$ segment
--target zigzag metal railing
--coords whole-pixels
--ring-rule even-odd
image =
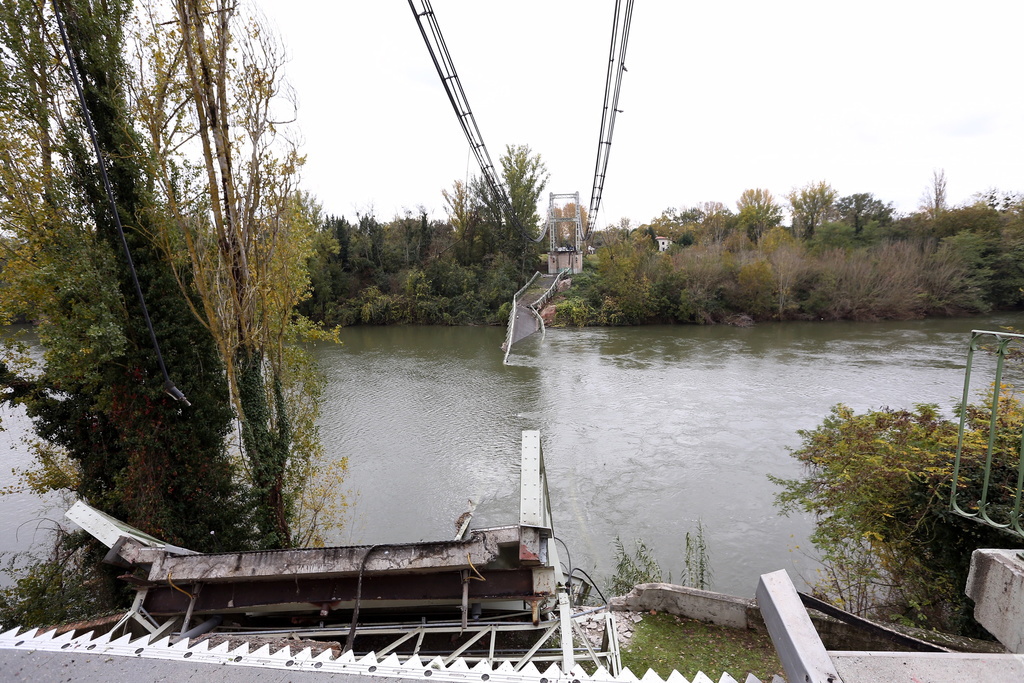
[[[36,629],[24,630],[16,628],[0,634],[0,650],[21,650],[38,659],[42,653],[65,653],[70,656],[67,664],[90,656],[101,657],[113,667],[119,666],[110,662],[113,657],[124,658],[123,678],[129,679],[133,662],[138,659],[187,662],[197,667],[210,665],[209,678],[215,678],[220,667],[244,667],[297,672],[301,671],[411,680],[429,677],[433,681],[456,683],[488,682],[493,683],[567,683],[578,681],[582,683],[636,683],[641,678],[626,668],[616,674],[601,666],[591,673],[578,665],[566,673],[553,663],[543,670],[530,661],[518,670],[509,661],[494,666],[483,660],[472,665],[462,657],[446,663],[440,656],[428,659],[415,656],[403,661],[394,653],[378,657],[374,652],[359,657],[350,651],[337,657],[328,649],[314,656],[309,648],[283,648],[272,651],[269,644],[256,648],[245,642],[233,647],[226,642],[213,646],[204,640],[192,645],[186,639],[172,645],[168,636],[158,640],[145,636],[136,639],[127,634],[117,639],[89,632],[76,636],[73,631],[58,635],[54,631],[40,632]],[[660,683],[663,679],[651,670],[641,679],[648,683]],[[687,679],[674,671],[663,680],[679,683],[687,683]],[[711,680],[699,672],[691,679],[694,683]],[[721,683],[737,683],[729,674],[722,674]],[[76,681],[74,669],[69,667],[66,674]],[[146,670],[147,677],[152,677],[151,664]]]
[[[960,515],[1019,536],[1024,536],[1021,520],[1022,493],[1024,489],[1024,434],[1022,434],[1017,456],[1017,482],[1011,509],[1005,513],[1005,519],[993,519],[994,504],[991,498],[993,465],[1002,468],[1010,468],[1009,456],[997,461],[997,422],[1000,417],[1000,398],[1003,393],[1002,383],[1006,360],[1014,343],[1020,344],[1024,339],[1024,335],[974,330],[971,335],[966,367],[957,446],[952,479],[950,505],[952,511]],[[961,491],[959,487],[967,477],[962,475],[962,458],[972,369],[975,351],[984,349],[986,339],[995,344],[994,352],[996,357],[987,446],[982,478],[980,499],[975,502],[976,510],[964,509],[960,504]],[[1004,508],[1006,504],[1000,504],[998,508]]]

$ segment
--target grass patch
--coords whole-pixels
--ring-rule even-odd
[[[763,681],[770,681],[775,674],[785,675],[768,635],[752,631],[718,626],[695,620],[681,618],[670,614],[660,613],[655,615],[644,614],[642,621],[635,625],[635,632],[629,648],[621,653],[622,663],[640,678],[651,668],[664,679],[674,670],[689,680],[700,670],[715,681],[724,671],[741,682],[750,672]]]

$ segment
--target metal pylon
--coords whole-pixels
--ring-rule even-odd
[[[547,216],[550,250],[553,251],[570,249],[575,252],[580,252],[583,240],[583,229],[579,196],[579,192],[573,193],[549,194],[549,205]],[[569,222],[573,227],[573,237],[569,240],[562,240],[562,225]]]

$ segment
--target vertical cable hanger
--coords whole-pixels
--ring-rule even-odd
[[[164,381],[163,386],[164,391],[175,400],[183,402],[187,406],[191,405],[183,393],[178,389],[169,376],[149,314],[120,218],[112,188],[108,176],[103,154],[98,141],[93,122],[88,110],[78,70],[71,50],[69,41],[57,0],[52,1],[53,6],[68,63],[70,75],[75,86],[84,120],[88,129],[111,210],[138,299]]]

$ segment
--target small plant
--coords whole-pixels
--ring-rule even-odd
[[[631,591],[635,585],[646,583],[673,582],[671,573],[665,576],[659,564],[643,540],[639,538],[635,539],[632,553],[627,551],[619,536],[614,541],[616,565],[615,572],[610,581],[610,592],[615,595],[623,595]],[[705,527],[698,517],[696,530],[685,534],[685,546],[684,565],[679,581],[680,585],[706,590],[711,589],[713,574],[705,539]]]
[[[681,585],[704,590],[710,589],[713,578],[713,573],[706,545],[702,520],[698,517],[696,532],[687,532],[685,536],[685,546],[684,567],[680,581]]]
[[[610,589],[612,595],[623,595],[631,591],[635,585],[643,583],[657,583],[663,580],[662,570],[642,539],[634,539],[634,549],[631,555],[626,549],[618,535],[614,542],[616,562],[615,572],[611,579]]]

